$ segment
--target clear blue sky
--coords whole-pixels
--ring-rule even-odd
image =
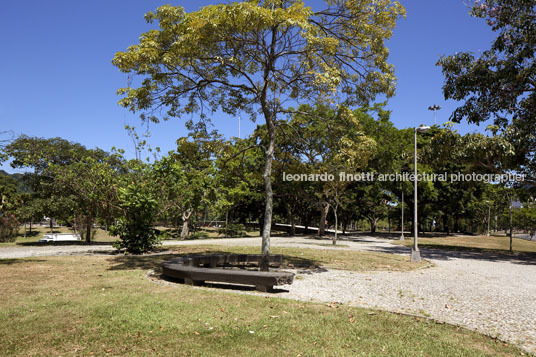
[[[23,1],[6,0],[2,4],[3,19],[0,23],[1,48],[0,65],[0,130],[12,130],[16,135],[23,134],[42,137],[61,137],[87,146],[110,150],[112,146],[123,148],[132,156],[133,145],[124,128],[125,124],[140,126],[139,117],[116,105],[119,97],[114,92],[126,84],[126,77],[110,63],[114,53],[136,43],[139,35],[149,29],[143,17],[145,13],[170,1],[150,0],[106,1],[102,0],[82,1],[51,0],[47,1]],[[443,79],[440,69],[435,66],[440,54],[447,55],[459,51],[487,50],[494,36],[484,22],[470,17],[466,0],[401,0],[407,11],[407,19],[400,21],[390,42],[390,62],[394,64],[398,78],[397,95],[389,101],[388,107],[392,110],[392,121],[400,128],[433,123],[433,113],[427,110],[428,105],[437,104],[443,108],[438,114],[438,123],[445,122],[457,103],[444,102],[441,90]],[[177,119],[150,127],[152,146],[160,146],[164,152],[174,148],[176,138],[186,135],[183,120]],[[227,136],[239,136],[237,119],[218,117],[214,121],[218,130]],[[190,12],[215,1],[175,1],[171,5],[180,5]],[[484,128],[461,124],[456,127],[461,132],[480,131]],[[242,119],[242,136],[252,131],[254,124]],[[1,168],[13,172],[5,163]]]

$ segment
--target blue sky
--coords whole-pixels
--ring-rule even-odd
[[[126,76],[118,71],[111,63],[114,54],[137,42],[139,35],[149,29],[143,17],[145,13],[171,1],[146,0],[111,1],[97,0],[92,1],[38,0],[20,2],[12,0],[2,2],[3,19],[0,23],[0,34],[2,46],[0,60],[0,130],[11,130],[17,135],[23,134],[42,137],[60,137],[91,147],[99,147],[108,151],[113,146],[125,149],[128,155],[133,156],[133,144],[123,127],[127,124],[141,126],[138,116],[117,105],[118,97],[114,92],[126,84]],[[440,56],[462,51],[477,52],[488,48],[494,35],[483,21],[470,17],[467,0],[401,0],[407,11],[407,19],[399,21],[393,37],[389,42],[390,62],[394,64],[398,79],[397,95],[389,101],[388,108],[392,110],[392,121],[400,128],[433,123],[433,114],[426,109],[434,103],[443,107],[438,113],[438,124],[446,121],[457,103],[444,101],[441,89],[443,77],[439,68],[434,65]],[[174,148],[176,139],[186,134],[183,120],[177,119],[150,127],[152,146],[160,146],[164,152]],[[238,135],[238,122],[236,118],[217,117],[214,121],[218,130],[228,137]],[[177,1],[170,4],[184,6],[188,12],[215,1]],[[461,132],[483,131],[483,127],[460,124],[455,127]],[[242,136],[252,131],[255,125],[243,119],[241,123]],[[5,163],[1,168],[13,172]]]

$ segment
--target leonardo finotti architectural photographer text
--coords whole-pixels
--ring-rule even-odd
[[[383,174],[371,172],[350,173],[342,172],[335,174],[325,172],[314,174],[292,174],[283,172],[283,181],[309,181],[314,182],[318,181],[327,182],[337,181],[346,182],[363,181],[361,182],[383,181],[415,181],[415,175],[412,173],[401,173]],[[445,181],[456,182],[475,181],[491,183],[518,182],[523,182],[525,179],[525,175],[512,173],[502,174],[490,174],[468,173],[450,173],[445,172],[440,174],[434,173],[421,173],[417,174],[417,181]]]

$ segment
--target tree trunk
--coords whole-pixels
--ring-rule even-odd
[[[50,232],[52,235],[53,231],[53,220],[51,216],[50,221]]]
[[[91,241],[91,226],[92,220],[90,216],[87,216],[86,219],[86,243],[88,243],[88,245]]]
[[[376,233],[376,227],[377,219],[375,218],[371,219],[369,219],[370,225],[370,232],[372,233]]]
[[[296,234],[296,229],[294,213],[291,208],[291,206],[287,204],[287,212],[288,210],[290,228],[289,232],[291,236],[295,236]]]
[[[29,233],[32,233],[32,220],[30,220],[29,231]]]
[[[337,212],[338,208],[338,204],[337,203],[333,210],[335,219],[335,231],[332,242],[333,245],[336,245],[338,237],[338,217]]]
[[[263,176],[266,198],[265,204],[264,223],[262,233],[262,257],[260,267],[260,271],[269,271],[270,240],[272,220],[273,202],[273,195],[271,179],[272,166],[272,162],[275,149],[275,142],[276,138],[275,133],[275,127],[271,116],[265,108],[265,115],[268,132],[268,141],[265,153],[265,164]]]
[[[192,209],[189,209],[185,211],[182,216],[183,222],[180,239],[183,240],[187,239],[189,235],[189,225],[191,216],[193,211]]]
[[[180,239],[183,240],[187,239],[189,234],[189,220],[187,219],[188,220],[183,220],[183,222]]]
[[[27,236],[27,234],[26,227],[27,223],[25,221],[24,226],[24,238],[28,237]]]
[[[323,202],[321,205],[320,213],[321,213],[318,231],[318,236],[323,236],[325,235],[326,225],[326,218],[329,211],[329,206],[328,204]]]

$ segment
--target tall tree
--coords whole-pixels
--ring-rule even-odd
[[[289,103],[328,100],[352,105],[369,101],[379,93],[385,93],[390,97],[394,92],[394,68],[387,63],[388,51],[383,42],[391,36],[396,20],[406,12],[399,3],[390,0],[366,1],[362,0],[326,1],[326,9],[314,11],[300,0],[260,0],[207,6],[187,14],[182,7],[164,6],[146,15],[147,22],[159,22],[159,29],[146,32],[140,38],[140,43],[132,46],[125,52],[117,52],[112,63],[125,73],[140,75],[144,79],[138,88],[126,87],[118,91],[125,96],[120,103],[133,111],[142,111],[142,118],[158,121],[154,114],[156,110],[168,110],[164,118],[177,117],[199,111],[203,119],[205,107],[213,111],[220,109],[231,115],[243,110],[254,120],[258,112],[263,116],[268,130],[268,139],[264,148],[265,156],[263,175],[266,202],[262,238],[263,269],[267,269],[270,241],[273,199],[271,176],[272,163],[276,142],[277,121],[288,112]]]
[[[491,118],[495,123],[494,131],[500,130],[514,145],[521,160],[522,168],[532,175],[530,182],[536,184],[534,176],[536,172],[536,96],[536,62],[535,58],[536,42],[536,2],[532,0],[476,0],[470,12],[474,17],[485,19],[487,23],[497,35],[490,48],[477,56],[471,53],[463,52],[441,58],[438,63],[446,77],[443,92],[446,99],[465,100],[465,102],[453,112],[451,119],[456,122],[466,119],[469,123],[481,123]]]

